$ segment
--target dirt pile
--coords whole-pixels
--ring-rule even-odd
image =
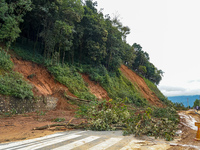
[[[104,99],[108,100],[110,99],[106,90],[99,85],[101,84],[94,82],[96,81],[92,81],[90,80],[88,75],[84,74],[82,74],[82,77],[87,84],[88,82],[88,88],[89,88],[91,93],[95,95],[98,99]]]
[[[141,77],[124,65],[123,66],[122,64],[120,69],[125,77],[129,79],[136,87],[138,91],[141,91],[141,93],[143,96],[145,98],[152,104],[159,107],[163,107],[163,105],[159,99],[149,88],[142,77]]]

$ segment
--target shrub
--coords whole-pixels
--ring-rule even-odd
[[[184,103],[180,103],[176,102],[175,104],[174,102],[174,108],[177,110],[187,110],[189,108],[187,108],[182,104]],[[198,99],[198,101],[199,101],[199,100]]]
[[[135,136],[145,135],[154,136],[155,138],[159,137],[164,138],[168,141],[169,141],[173,140],[176,131],[178,127],[178,122],[170,120],[171,119],[165,118],[154,118],[151,114],[155,112],[152,112],[151,108],[148,108],[145,113],[132,116],[127,120],[126,125],[127,129],[126,127],[124,131],[125,136],[127,134],[135,134]]]
[[[10,71],[12,69],[14,65],[12,61],[10,59],[10,55],[8,55],[1,47],[0,49],[0,69],[2,69],[6,71]]]
[[[136,88],[127,78],[123,76],[119,70],[114,72],[108,72],[106,68],[103,66],[91,67],[87,65],[83,65],[77,68],[83,72],[88,73],[91,79],[100,83],[103,88],[108,92],[109,97],[114,98],[112,99],[119,98],[123,99],[127,98],[129,103],[132,103],[136,105],[137,106],[144,106],[148,105],[148,103],[146,99],[142,98],[142,97],[140,93]]]
[[[179,118],[177,113],[175,109],[172,107],[169,107],[165,108],[155,108],[152,114],[153,114],[154,117],[161,118],[167,118],[167,119],[172,121],[176,123],[180,122],[179,121]]]
[[[70,92],[71,92],[78,97],[82,99],[85,99],[92,100],[97,98],[92,94],[90,93],[88,88],[87,88],[85,83],[82,77],[76,70],[74,67],[70,67],[67,65],[62,66],[58,65],[59,66],[54,66],[48,67],[48,69],[54,76],[56,80],[65,85],[68,87]]]
[[[130,116],[129,112],[127,108],[127,107],[122,100],[120,100],[116,101],[111,99],[112,100],[106,101],[105,100],[101,102],[97,101],[91,102],[88,106],[88,107],[83,106],[77,113],[78,116],[87,118],[88,120],[89,125],[89,129],[96,130],[101,130],[99,131],[106,130],[115,130],[114,124],[115,126],[116,124],[120,125],[124,124],[125,120],[127,120]]]
[[[150,108],[148,107],[145,112],[141,112],[136,115],[136,113],[132,110],[128,109],[126,105],[124,103],[126,102],[119,99],[118,101],[114,100],[98,102],[99,101],[94,101],[87,105],[82,106],[77,113],[77,116],[81,117],[85,117],[88,121],[88,128],[94,130],[115,130],[115,126],[120,126],[124,128],[124,135],[130,134],[134,134],[135,136],[146,135],[157,137],[165,138],[167,141],[173,140],[178,124],[178,120],[176,121],[171,117],[172,115],[161,117],[161,113],[165,113],[170,110],[158,109],[154,110],[154,111]],[[171,110],[173,115],[177,116],[176,112],[173,110]],[[157,119],[153,114],[158,112]]]
[[[20,73],[10,72],[12,73],[7,73],[4,75],[0,75],[0,93],[6,95],[14,96],[15,97],[24,99],[27,98],[33,98],[32,86],[29,84],[24,80],[23,79],[22,75],[18,74]]]

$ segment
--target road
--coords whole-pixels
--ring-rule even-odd
[[[92,131],[72,130],[74,131],[61,132],[50,135],[47,136],[34,139],[27,140],[8,143],[2,144],[0,144],[0,150],[54,150],[72,150],[70,149],[77,150],[101,150],[105,149],[112,150],[127,150],[138,149],[142,148],[142,150],[153,149],[166,150],[169,146],[169,145],[163,142],[157,143],[156,144],[154,140],[141,140],[136,138],[132,135],[128,136],[124,136],[122,135],[122,131]]]

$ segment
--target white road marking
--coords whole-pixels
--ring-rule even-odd
[[[49,141],[56,140],[62,138],[62,140],[65,136],[69,137],[68,136],[79,134],[85,132],[87,131],[79,131],[81,132],[77,132],[72,134],[67,134],[63,132],[62,133],[58,133],[54,134],[39,138],[27,140],[23,141],[13,142],[6,144],[2,144],[2,147],[0,143],[0,150],[3,149],[10,150],[14,149],[13,150],[18,148],[22,148],[26,147],[31,146],[34,144],[34,146],[38,144],[40,144],[44,142],[44,143]],[[50,139],[50,138],[54,138],[55,139]],[[40,141],[43,140],[45,141]],[[81,135],[77,135],[79,136]]]
[[[111,138],[107,140],[89,149],[90,150],[102,150],[106,149],[115,144],[121,140],[123,139],[121,138]]]
[[[127,145],[121,149],[119,150],[130,150],[138,148],[140,148],[140,145],[136,143],[144,142],[146,141],[138,140],[132,140],[132,141],[127,144],[129,145]]]
[[[53,149],[54,150],[70,150],[74,148],[78,147],[90,142],[95,140],[101,137],[94,136],[90,136],[90,137],[85,138],[77,141],[63,146]]]
[[[70,136],[63,137],[60,139],[56,139],[49,141],[39,143],[35,145],[30,146],[20,149],[21,150],[27,150],[28,149],[33,150],[41,148],[55,144],[57,144],[57,143],[65,141],[76,138],[81,136],[82,135],[77,135],[73,134],[75,135],[68,135]]]

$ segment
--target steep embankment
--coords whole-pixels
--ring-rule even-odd
[[[27,80],[34,86],[33,91],[35,95],[40,96],[46,96],[50,95],[54,97],[58,98],[57,107],[55,108],[60,109],[62,109],[67,110],[73,107],[73,106],[67,103],[61,95],[65,92],[69,95],[75,97],[72,93],[70,93],[67,87],[63,85],[58,82],[55,82],[54,77],[48,72],[46,68],[42,66],[32,62],[28,61],[26,61],[13,57],[12,60],[14,64],[14,71],[16,71],[22,74],[26,80]]]
[[[54,77],[48,72],[46,68],[42,66],[32,62],[19,59],[13,57],[12,60],[14,64],[14,71],[16,71],[20,73],[33,85],[34,85],[34,94],[40,96],[44,96],[51,95],[59,99],[57,106],[58,109],[67,109],[63,107],[68,107],[65,100],[61,97],[62,93],[66,92],[68,96],[77,97],[71,93],[65,85],[58,83],[60,82],[55,82]],[[108,100],[110,99],[107,92],[97,83],[93,81],[90,80],[88,75],[82,74],[82,76],[84,80],[88,85],[88,87],[91,93],[95,95],[98,99],[104,99]]]
[[[142,77],[141,77],[124,65],[123,66],[122,64],[120,69],[124,76],[130,80],[136,87],[138,91],[140,91],[144,98],[145,98],[152,104],[159,107],[163,107],[163,105],[161,101],[159,99],[149,88]]]
[[[104,99],[108,100],[110,99],[106,90],[100,86],[100,84],[90,80],[89,77],[89,75],[83,74],[82,73],[82,77],[87,84],[88,82],[88,88],[89,88],[91,93],[95,95],[98,99]]]
[[[67,87],[62,84],[58,83],[60,82],[55,82],[54,77],[48,72],[46,68],[42,66],[32,62],[19,59],[13,57],[12,60],[14,63],[14,70],[22,74],[28,81],[34,85],[34,94],[41,96],[45,96],[50,95],[55,97],[59,99],[57,106],[58,109],[67,109],[68,105],[66,102],[60,95],[65,92],[69,95],[75,97],[72,93],[70,93]],[[121,70],[123,75],[131,81],[136,87],[138,91],[140,91],[144,98],[145,98],[152,104],[156,106],[161,107],[163,106],[162,102],[159,99],[149,88],[145,82],[142,78],[127,67],[123,64],[120,69]],[[99,99],[104,99],[109,100],[109,98],[108,94],[99,84],[95,82],[90,80],[88,75],[82,74],[82,77],[87,84],[90,91],[93,94]]]

